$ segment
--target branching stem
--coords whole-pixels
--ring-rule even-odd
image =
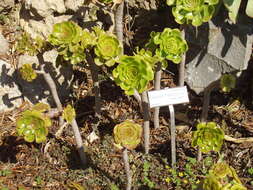
[[[128,151],[125,147],[122,154],[123,154],[123,160],[126,174],[127,178],[127,183],[126,190],[131,190],[132,180],[132,176],[131,174],[129,162]]]
[[[143,128],[144,138],[144,144],[145,154],[148,154],[149,152],[150,136],[150,123],[149,119],[150,121],[149,111],[148,100],[147,91],[144,91],[142,94],[142,102],[143,114],[144,124]]]
[[[162,65],[162,63],[160,62],[158,62],[156,67],[155,78],[155,86],[154,84],[155,90],[160,90],[161,78],[162,69],[161,71]],[[160,107],[156,107],[154,110],[154,126],[156,129],[159,128],[159,113]]]
[[[182,60],[179,66],[179,86],[183,86],[184,85],[185,71],[186,54],[186,51],[182,56]],[[183,25],[181,26],[182,32],[181,30],[182,38],[185,39],[185,26]]]

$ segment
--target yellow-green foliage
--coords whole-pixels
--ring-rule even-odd
[[[224,134],[223,130],[218,127],[215,122],[210,122],[206,123],[199,123],[197,126],[197,131],[193,132],[192,142],[192,146],[198,146],[201,152],[208,153],[206,152],[213,151],[220,151],[221,147],[223,143],[224,138]]]
[[[48,111],[50,107],[46,104],[42,103],[38,103],[30,110],[24,111],[19,119],[17,120],[16,125],[17,134],[20,136],[24,137],[25,141],[30,142],[42,143],[42,142],[46,141],[46,137],[48,133],[48,127],[51,126],[51,120],[42,112]]]
[[[140,142],[141,141],[142,131],[142,127],[138,124],[134,123],[133,121],[127,120],[115,126],[114,129],[113,134],[114,132],[114,139],[116,143],[117,144],[121,146],[131,150],[136,148]]]
[[[221,77],[220,81],[220,85],[223,92],[230,92],[231,90],[231,89],[235,88],[236,83],[236,79],[234,75],[230,74],[225,74]]]
[[[67,105],[67,106],[63,111],[63,118],[69,123],[71,123],[76,116],[75,110],[71,105]]]
[[[242,184],[236,173],[236,171],[230,166],[226,163],[224,162],[217,162],[209,171],[209,173],[205,179],[203,185],[203,189],[208,190],[248,190]]]
[[[26,63],[28,64],[23,64],[21,68],[19,70],[22,78],[27,81],[30,82],[34,80],[37,76],[37,74],[33,68],[32,69],[32,64]]]

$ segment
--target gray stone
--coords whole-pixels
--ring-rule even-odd
[[[22,94],[20,91],[18,86],[15,81],[16,81],[16,72],[12,65],[2,60],[0,60],[0,112],[11,110],[13,108],[20,106],[22,103]]]
[[[5,8],[14,7],[14,5],[15,1],[13,0],[1,0],[0,5],[0,11],[1,9],[1,8]]]
[[[198,28],[197,33],[195,28],[188,26],[186,29],[186,39],[189,43],[189,50],[187,53],[186,63],[187,61],[186,70],[186,76],[185,80],[192,90],[194,90],[197,94],[201,92],[212,82],[218,79],[225,73],[238,73],[247,68],[248,64],[251,54],[251,49],[253,41],[252,30],[252,25],[231,25],[225,22],[218,22],[215,20],[204,24]]]
[[[4,54],[8,52],[9,48],[9,43],[8,42],[1,33],[0,31],[0,54]]]
[[[84,0],[74,0],[76,1],[70,0],[65,0],[65,5],[66,9],[70,9],[71,10],[76,11],[84,4]]]

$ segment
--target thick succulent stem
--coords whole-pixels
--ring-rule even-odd
[[[202,109],[200,121],[203,122],[207,122],[208,113],[210,101],[210,95],[213,90],[219,86],[219,80],[217,80],[213,82],[207,86],[204,90],[203,104]],[[202,154],[200,150],[198,150],[198,153],[197,160],[200,161],[202,160]]]
[[[124,149],[122,155],[123,153],[123,160],[126,174],[127,178],[127,183],[126,190],[131,190],[132,181],[132,177],[130,169],[129,160],[128,154],[128,150],[126,148]]]
[[[176,164],[176,133],[175,118],[174,108],[173,105],[169,105],[170,117],[170,123],[171,127],[170,125],[171,133],[171,154],[172,168],[175,168]]]
[[[117,7],[115,13],[115,29],[116,35],[121,44],[123,45],[123,39],[124,41],[123,32],[123,24],[124,8],[124,0],[122,0],[122,1]]]
[[[185,71],[185,64],[186,58],[186,54],[185,52],[182,56],[182,58],[181,62],[179,66],[179,86],[183,86],[184,85]],[[182,33],[181,31],[182,35],[182,38],[185,39],[185,28],[182,24],[181,29],[182,27]]]
[[[38,58],[42,65],[41,66],[41,70],[40,72],[43,76],[49,87],[56,105],[59,112],[62,112],[63,109],[62,104],[59,98],[57,91],[56,85],[50,74],[45,71],[44,66],[45,66],[43,57],[42,55],[38,55]],[[86,166],[86,158],[83,146],[82,138],[75,119],[71,123],[75,138],[79,155],[81,159],[83,166]],[[63,117],[62,120],[63,122]]]
[[[147,91],[144,91],[142,94],[142,100],[143,116],[144,122],[143,126],[144,140],[144,144],[145,154],[148,154],[149,153],[150,135],[150,123],[149,119],[150,121],[149,111],[148,100]]]
[[[155,80],[155,90],[160,90],[161,77],[162,69],[161,71],[162,66],[161,62],[158,62],[156,67]],[[154,126],[156,129],[159,128],[159,113],[160,107],[156,107],[154,111]]]

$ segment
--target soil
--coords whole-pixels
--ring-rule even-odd
[[[17,136],[15,122],[22,112],[30,106],[26,101],[20,108],[0,114],[0,189],[19,190],[41,189],[46,190],[82,189],[95,190],[110,190],[125,189],[126,180],[122,158],[122,153],[114,145],[112,133],[115,125],[127,119],[131,119],[142,125],[143,121],[142,115],[137,101],[132,97],[126,96],[123,91],[108,78],[107,71],[101,71],[99,76],[101,88],[102,104],[102,113],[97,132],[99,139],[92,142],[85,141],[87,147],[86,152],[89,160],[87,168],[82,167],[76,150],[74,137],[70,126],[65,127],[60,137],[56,137],[55,133],[60,128],[56,118],[49,130],[49,135],[45,143],[39,144],[25,142],[22,138]],[[177,173],[173,172],[170,165],[170,121],[168,107],[161,108],[160,121],[160,129],[154,129],[151,120],[150,149],[150,154],[145,155],[142,144],[134,150],[129,152],[129,157],[133,180],[133,190],[148,190],[193,189],[195,185],[199,187],[209,168],[221,157],[236,170],[241,181],[249,190],[253,188],[253,174],[248,171],[253,168],[253,142],[236,143],[225,141],[220,154],[214,153],[204,154],[201,162],[196,163],[197,150],[191,146],[192,133],[196,128],[196,124],[199,120],[202,107],[202,97],[189,90],[190,104],[175,106],[176,112],[177,137],[176,141],[177,151]],[[239,78],[237,87],[228,95],[216,90],[212,94],[208,117],[208,121],[214,121],[221,125],[225,131],[226,135],[236,138],[253,136],[253,115],[252,84],[253,60],[251,60],[250,66]],[[72,102],[77,112],[77,120],[84,141],[93,130],[92,128],[96,123],[94,109],[95,102],[92,89],[93,84],[90,75],[90,71],[85,68],[76,67],[73,94],[64,104]],[[176,87],[178,75],[176,65],[170,65],[165,73],[163,71],[161,87]],[[230,113],[227,108],[235,100],[240,100],[239,108]],[[141,36],[136,30],[137,41],[133,41],[134,45],[143,43],[142,39],[146,39],[147,35]],[[4,55],[4,59],[9,61],[15,59],[16,55]],[[7,26],[1,23],[6,30],[13,31],[12,26]],[[152,83],[149,89],[153,89]],[[151,119],[153,111],[151,108]]]

